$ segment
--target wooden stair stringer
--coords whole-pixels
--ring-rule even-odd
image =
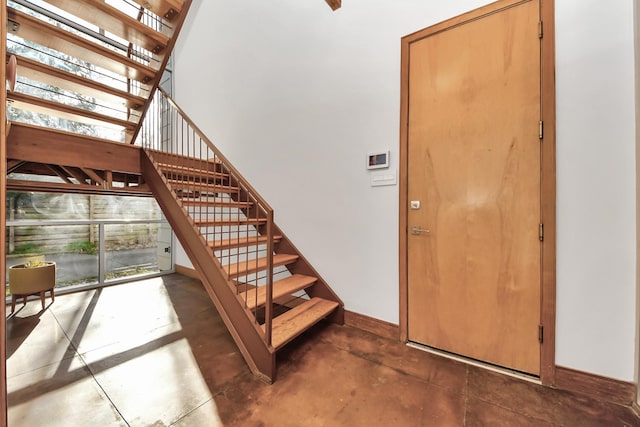
[[[167,184],[164,176],[147,153],[143,152],[141,156],[141,167],[143,176],[158,203],[193,265],[200,274],[203,284],[240,351],[253,373],[270,383],[275,379],[275,351],[272,346],[267,346],[263,338],[264,331],[254,322],[236,294],[233,290],[233,284],[227,279],[219,262],[214,256],[207,243],[194,227],[193,222],[176,198]]]
[[[287,267],[292,274],[299,274],[318,278],[312,286],[305,289],[305,291],[311,298],[316,297],[331,301],[335,301],[339,304],[338,308],[332,313],[328,319],[332,322],[340,325],[344,324],[344,303],[311,264],[303,255],[301,251],[291,242],[283,231],[274,222],[273,227],[273,234],[281,237],[277,247],[277,253],[295,254],[299,256],[295,263]],[[241,187],[237,193],[230,194],[230,197],[235,200],[247,200],[247,194]],[[225,169],[224,164],[220,164],[221,172],[226,173],[232,176],[229,170]],[[251,212],[246,208],[241,210],[246,216],[251,217]],[[236,185],[232,178],[228,185]],[[256,226],[260,231],[260,225]]]

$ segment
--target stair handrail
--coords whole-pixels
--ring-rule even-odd
[[[241,174],[221,151],[206,135],[187,114],[168,94],[163,88],[159,87],[156,89],[178,113],[181,117],[198,135],[209,147],[236,178],[243,182],[244,187],[253,194],[259,202],[266,210],[273,211],[272,207],[268,203],[248,181]]]
[[[152,106],[152,100],[158,92],[163,90],[160,85],[164,72],[168,65],[171,57],[171,53],[173,50],[188,13],[191,7],[192,0],[184,0],[181,14],[179,20],[175,23],[172,35],[166,48],[167,52],[164,56],[159,67],[158,67],[156,76],[153,80],[148,93],[151,94],[147,99],[142,109],[140,118],[130,138],[130,143],[134,144],[138,139],[140,133],[149,110]]]
[[[213,154],[215,159],[224,169],[238,186],[244,190],[251,199],[255,200],[256,206],[262,213],[266,222],[265,226],[266,232],[266,255],[267,261],[266,278],[266,297],[264,325],[264,337],[266,345],[271,346],[273,311],[272,307],[273,295],[273,284],[274,220],[274,210],[252,185],[244,177],[237,169],[176,102],[159,86],[153,96],[153,100],[148,105],[155,105],[157,110],[161,110],[165,102],[175,112],[181,124],[186,124],[197,136],[200,142],[204,143]],[[138,134],[135,144],[147,150],[158,150],[160,145],[158,138],[162,133],[163,120],[161,119],[163,111],[152,111],[150,106],[141,125],[141,130]],[[185,141],[171,141],[170,148],[176,148],[179,143],[182,148],[182,154],[174,153],[167,151],[167,147],[162,147],[162,151],[183,156],[185,151],[195,156],[196,152],[202,155],[202,150],[194,148],[184,148]],[[209,162],[209,158],[199,160]],[[182,137],[185,130],[180,129]],[[169,120],[173,119],[173,115]]]

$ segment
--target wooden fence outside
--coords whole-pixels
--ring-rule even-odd
[[[161,212],[154,199],[146,197],[130,197],[72,194],[61,194],[10,192],[7,196],[7,221],[35,220],[158,220],[162,218]],[[30,252],[86,252],[98,247],[99,235],[99,226],[95,224],[83,225],[58,225],[6,226],[8,254]],[[105,245],[108,250],[126,249],[156,246],[158,223],[140,224],[105,224]]]

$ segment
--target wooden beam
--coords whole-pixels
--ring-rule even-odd
[[[7,175],[11,173],[15,170],[17,169],[24,164],[25,164],[25,162],[20,160],[7,160],[7,169],[6,173]]]
[[[50,170],[67,184],[73,184],[73,182],[68,178],[66,173],[59,166],[46,164],[48,165],[45,166]]]
[[[10,32],[27,40],[34,42],[111,71],[120,75],[140,82],[144,84],[151,84],[155,81],[157,70],[102,45],[88,40],[80,36],[62,29],[15,9],[7,7],[8,18],[12,26]]]
[[[103,184],[105,180],[97,174],[94,170],[87,168],[80,168],[88,177],[99,185],[103,185]]]
[[[83,194],[120,195],[128,196],[145,197],[152,197],[153,195],[150,191],[148,186],[130,187],[118,187],[106,188],[89,184],[59,183],[33,181],[13,180],[9,179],[7,181],[7,189],[11,191],[30,192],[28,191],[39,192],[66,193]]]
[[[326,0],[327,4],[331,7],[331,9],[335,11],[341,7],[341,0]]]
[[[129,144],[118,143],[98,138],[87,136],[20,123],[13,123],[7,140],[7,158],[14,160],[20,160],[29,162],[55,164],[101,170],[112,170],[125,173],[140,174],[140,148]]]
[[[59,168],[65,173],[69,176],[75,179],[81,184],[85,184],[87,183],[87,179],[88,177],[74,168],[68,166],[58,165]]]

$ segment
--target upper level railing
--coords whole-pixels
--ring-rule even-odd
[[[190,216],[222,268],[226,277],[248,312],[252,313],[256,323],[263,324],[265,343],[271,344],[272,316],[274,231],[273,220],[273,210],[269,205],[193,122],[162,89],[158,88],[149,107],[136,142],[146,150],[165,176],[176,197]],[[261,294],[266,288],[266,299],[263,312],[259,309]]]

